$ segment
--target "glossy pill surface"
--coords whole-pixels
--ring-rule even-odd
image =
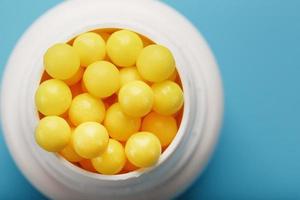
[[[136,67],[127,67],[129,68],[124,68],[120,70],[120,82],[121,86],[123,86],[128,83],[132,81],[138,80],[142,80],[142,79],[139,73],[138,72]]]
[[[142,131],[147,131],[152,133],[156,135],[160,141],[163,148],[169,145],[172,141],[176,135],[177,131],[177,125],[176,120],[174,117],[170,116],[164,116],[154,112],[152,112],[146,116],[143,120],[142,125]]]
[[[153,104],[154,97],[153,96],[153,92],[149,86],[145,83],[142,81],[133,81],[128,83],[121,88],[119,92],[118,99],[123,112],[130,116],[135,117],[140,117],[144,116],[150,112],[152,108]]]
[[[174,114],[178,111],[179,111],[182,106],[184,101],[183,94],[183,93],[180,87],[177,83],[170,81],[163,81],[165,82],[157,83],[152,85],[152,89],[154,94],[154,101],[153,110],[158,113],[164,115],[170,115]]]
[[[55,79],[49,79],[51,80],[44,81],[38,88],[35,95],[35,101],[38,111],[39,111],[44,115],[48,116],[49,115],[60,115],[67,111],[71,103],[72,99],[72,95],[71,91],[67,85],[63,81]]]
[[[38,125],[35,131],[35,137],[36,141],[40,147],[47,151],[54,152],[58,152],[60,151],[67,146],[70,141],[71,135],[71,129],[67,122],[62,118],[61,117],[53,116],[47,116],[49,117],[45,117],[39,121]]]
[[[112,62],[118,66],[123,67],[129,67],[135,65],[137,58],[143,47],[143,43],[140,37],[135,33],[131,31],[127,30],[121,30],[113,33],[108,39],[106,47],[108,55]]]
[[[127,141],[127,140],[132,134],[137,133],[140,128],[141,123],[141,119],[137,117],[132,117],[128,115],[127,115],[123,112],[119,103],[114,103],[107,111],[106,116],[104,122],[104,124],[108,131],[110,136],[114,139],[121,141]]]
[[[99,34],[91,32],[87,32],[80,35],[74,40],[73,46],[76,50],[78,53],[80,57],[81,66],[82,66],[86,67],[94,62],[104,59],[106,52],[105,42],[104,40]]]
[[[113,139],[109,139],[108,147],[107,148],[104,153],[103,153],[99,156],[91,160],[94,167],[99,173],[107,175],[111,175],[116,174],[122,170],[124,166],[126,161],[125,152],[123,147],[121,143]]]
[[[102,125],[96,122],[85,122],[80,125],[76,128],[75,128],[73,136],[73,146],[77,154],[84,158],[89,159],[94,158],[98,156],[106,150],[108,143],[109,138],[108,133],[105,127]]]
[[[45,69],[50,76],[57,79],[64,80],[71,78],[78,70],[80,66],[80,59],[78,54],[75,49],[71,46],[67,44],[61,43],[54,45],[48,49],[44,56],[44,61]]]
[[[120,78],[119,71],[116,66],[109,62],[105,61],[98,61],[88,66],[85,72],[84,71],[83,79],[84,85],[89,93],[90,93],[96,97],[101,98],[109,97],[110,96],[119,90],[120,86]]]
[[[143,78],[144,79],[151,82],[160,82],[165,80],[169,78],[175,70],[175,62],[172,54],[166,47],[159,45],[154,44],[146,47],[142,50],[138,57],[136,65],[138,70],[140,74]]]
[[[69,111],[69,117],[71,122],[76,126],[80,125],[82,123],[90,121],[101,123],[103,120],[105,116],[105,107],[102,101],[103,100],[97,99],[88,93],[84,93],[75,97],[72,102]]]
[[[141,167],[150,167],[156,164],[157,163],[161,153],[161,145],[159,139],[153,134],[149,132],[138,132],[130,137],[126,144],[125,148],[125,152],[127,157],[130,162],[136,166]]]
[[[60,151],[60,154],[67,160],[71,162],[78,162],[84,159],[76,153],[73,146],[72,136],[72,134],[70,140],[68,144],[64,149]],[[72,129],[72,133],[73,135],[74,129]]]

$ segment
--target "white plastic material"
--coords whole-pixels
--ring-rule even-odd
[[[193,26],[183,17],[172,9],[158,1],[122,0],[84,0],[65,1],[46,13],[31,26],[22,37],[12,53],[4,73],[1,94],[1,113],[4,135],[11,154],[21,171],[35,187],[47,196],[54,199],[120,199],[124,200],[143,199],[168,199],[174,197],[186,189],[204,168],[211,154],[217,139],[222,117],[223,105],[222,87],[216,63],[205,41]],[[148,37],[157,43],[167,46],[174,55],[179,73],[183,84],[185,105],[182,124],[177,135],[172,143],[161,157],[158,164],[152,168],[126,174],[110,176],[90,173],[71,164],[58,156],[44,151],[36,145],[34,138],[34,130],[38,121],[38,117],[34,102],[34,95],[39,83],[43,69],[43,55],[48,47],[58,42],[65,42],[81,33],[100,28],[128,28]]]

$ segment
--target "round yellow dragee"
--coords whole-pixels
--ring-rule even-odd
[[[71,136],[71,129],[67,122],[62,118],[57,116],[47,116],[40,120],[36,129],[35,134],[35,138],[38,145],[47,151],[54,152],[58,152],[60,151],[67,146],[70,140]]]
[[[171,76],[175,69],[175,62],[171,52],[165,47],[160,45],[153,44],[146,47],[142,50],[138,57],[136,65],[139,72],[143,79],[147,80],[151,82],[159,82],[163,81],[167,79]]]
[[[96,122],[86,122],[81,124],[80,124],[74,131],[72,140],[74,149],[77,154],[84,158],[89,159],[95,158],[105,151],[107,147],[109,138],[108,132],[104,126]]]
[[[153,104],[153,92],[149,86],[145,83],[142,81],[133,81],[128,83],[121,88],[119,92],[118,99],[123,112],[130,116],[135,117],[140,117],[144,116],[151,111]]]
[[[159,139],[153,134],[149,132],[138,132],[130,137],[127,142],[125,148],[125,152],[127,157],[130,162],[136,166],[141,167],[148,167],[152,166],[156,164],[160,156],[161,152],[161,145]]]
[[[35,101],[38,111],[47,116],[50,115],[60,115],[67,111],[71,103],[72,99],[72,95],[71,91],[67,85],[62,81],[55,79],[49,79],[51,80],[44,81],[38,88],[35,95]]]
[[[126,161],[125,152],[123,147],[121,143],[113,139],[109,139],[108,147],[107,148],[105,152],[100,155],[100,156],[93,159],[92,158],[92,163],[94,167],[99,173],[107,175],[111,175],[116,174],[122,170],[124,166]]]
[[[119,90],[120,86],[120,78],[119,71],[112,63],[105,61],[98,61],[88,66],[83,76],[84,85],[88,91],[90,93],[96,97],[103,98],[110,96],[114,93]]]
[[[73,145],[73,140],[72,142],[73,138],[71,134],[71,138],[70,141],[66,147],[64,149],[60,151],[60,154],[67,160],[71,162],[78,162],[84,159],[78,155],[75,151]],[[74,132],[74,128],[71,128],[71,133],[73,134]]]
[[[123,112],[119,103],[114,103],[107,111],[106,116],[104,122],[104,124],[108,131],[110,136],[115,139],[121,141],[127,141],[128,138],[134,133],[138,132],[139,128],[140,128],[141,120],[140,118],[132,117],[125,114]]]
[[[159,139],[162,146],[162,147],[166,147],[167,146],[171,143],[177,132],[177,124],[175,118],[171,116],[164,116],[154,112],[152,112],[146,116],[143,121],[141,130],[150,132],[156,135]]]
[[[183,93],[179,85],[174,82],[170,81],[163,81],[165,82],[157,83],[152,85],[152,89],[154,94],[154,101],[153,110],[158,113],[164,115],[171,115],[179,111],[183,104],[184,99],[183,98]]]
[[[78,70],[80,66],[80,59],[78,54],[75,49],[71,46],[67,44],[60,43],[53,46],[48,49],[44,56],[44,61],[45,69],[50,76],[57,79],[65,80],[70,78],[74,75],[75,75]]]
[[[76,50],[78,53],[80,57],[81,66],[85,66],[86,67],[96,61],[102,60],[105,57],[106,53],[106,48],[104,39],[98,34],[93,32],[88,32],[80,35],[74,40],[73,46]]]
[[[124,68],[120,70],[120,82],[121,86],[125,85],[125,84],[135,80],[142,80],[142,79],[138,72],[136,67],[127,67],[129,68]]]
[[[87,93],[83,93],[75,97],[72,102],[69,111],[69,117],[71,122],[76,126],[84,122],[92,121],[100,123],[102,122],[105,116],[105,107],[103,103],[99,98],[99,100]]]
[[[121,30],[115,32],[108,38],[106,46],[108,56],[112,61],[112,62],[118,66],[123,67],[129,67],[135,65],[137,58],[143,47],[143,43],[140,37],[135,33],[131,31],[127,30]]]

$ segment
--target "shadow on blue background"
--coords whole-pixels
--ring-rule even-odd
[[[194,23],[206,38],[213,50],[219,63],[224,83],[225,93],[225,117],[221,137],[215,153],[207,169],[191,188],[178,199],[300,199],[300,105],[300,11],[300,1],[296,0],[251,0],[212,0],[208,1],[192,0],[166,0],[166,2],[181,12]],[[20,1],[14,0],[0,0],[0,66],[2,70],[9,54],[17,40],[33,20],[60,1],[56,0],[45,0],[41,1],[33,0]],[[43,198],[21,175],[15,166],[6,148],[2,137],[0,137],[0,169],[1,173],[0,184],[0,197],[7,199],[39,199]]]

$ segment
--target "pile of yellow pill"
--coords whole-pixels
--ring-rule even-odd
[[[44,66],[45,70],[35,96],[35,103],[40,116],[40,120],[35,131],[35,138],[38,145],[46,151],[54,152],[83,169],[90,172],[111,175],[130,172],[142,168],[154,166],[158,162],[162,152],[168,147],[176,135],[181,122],[184,100],[180,78],[176,70],[174,57],[168,48],[157,44],[146,38],[130,30],[102,29],[81,34],[69,42],[55,44],[46,51],[44,57]]]

